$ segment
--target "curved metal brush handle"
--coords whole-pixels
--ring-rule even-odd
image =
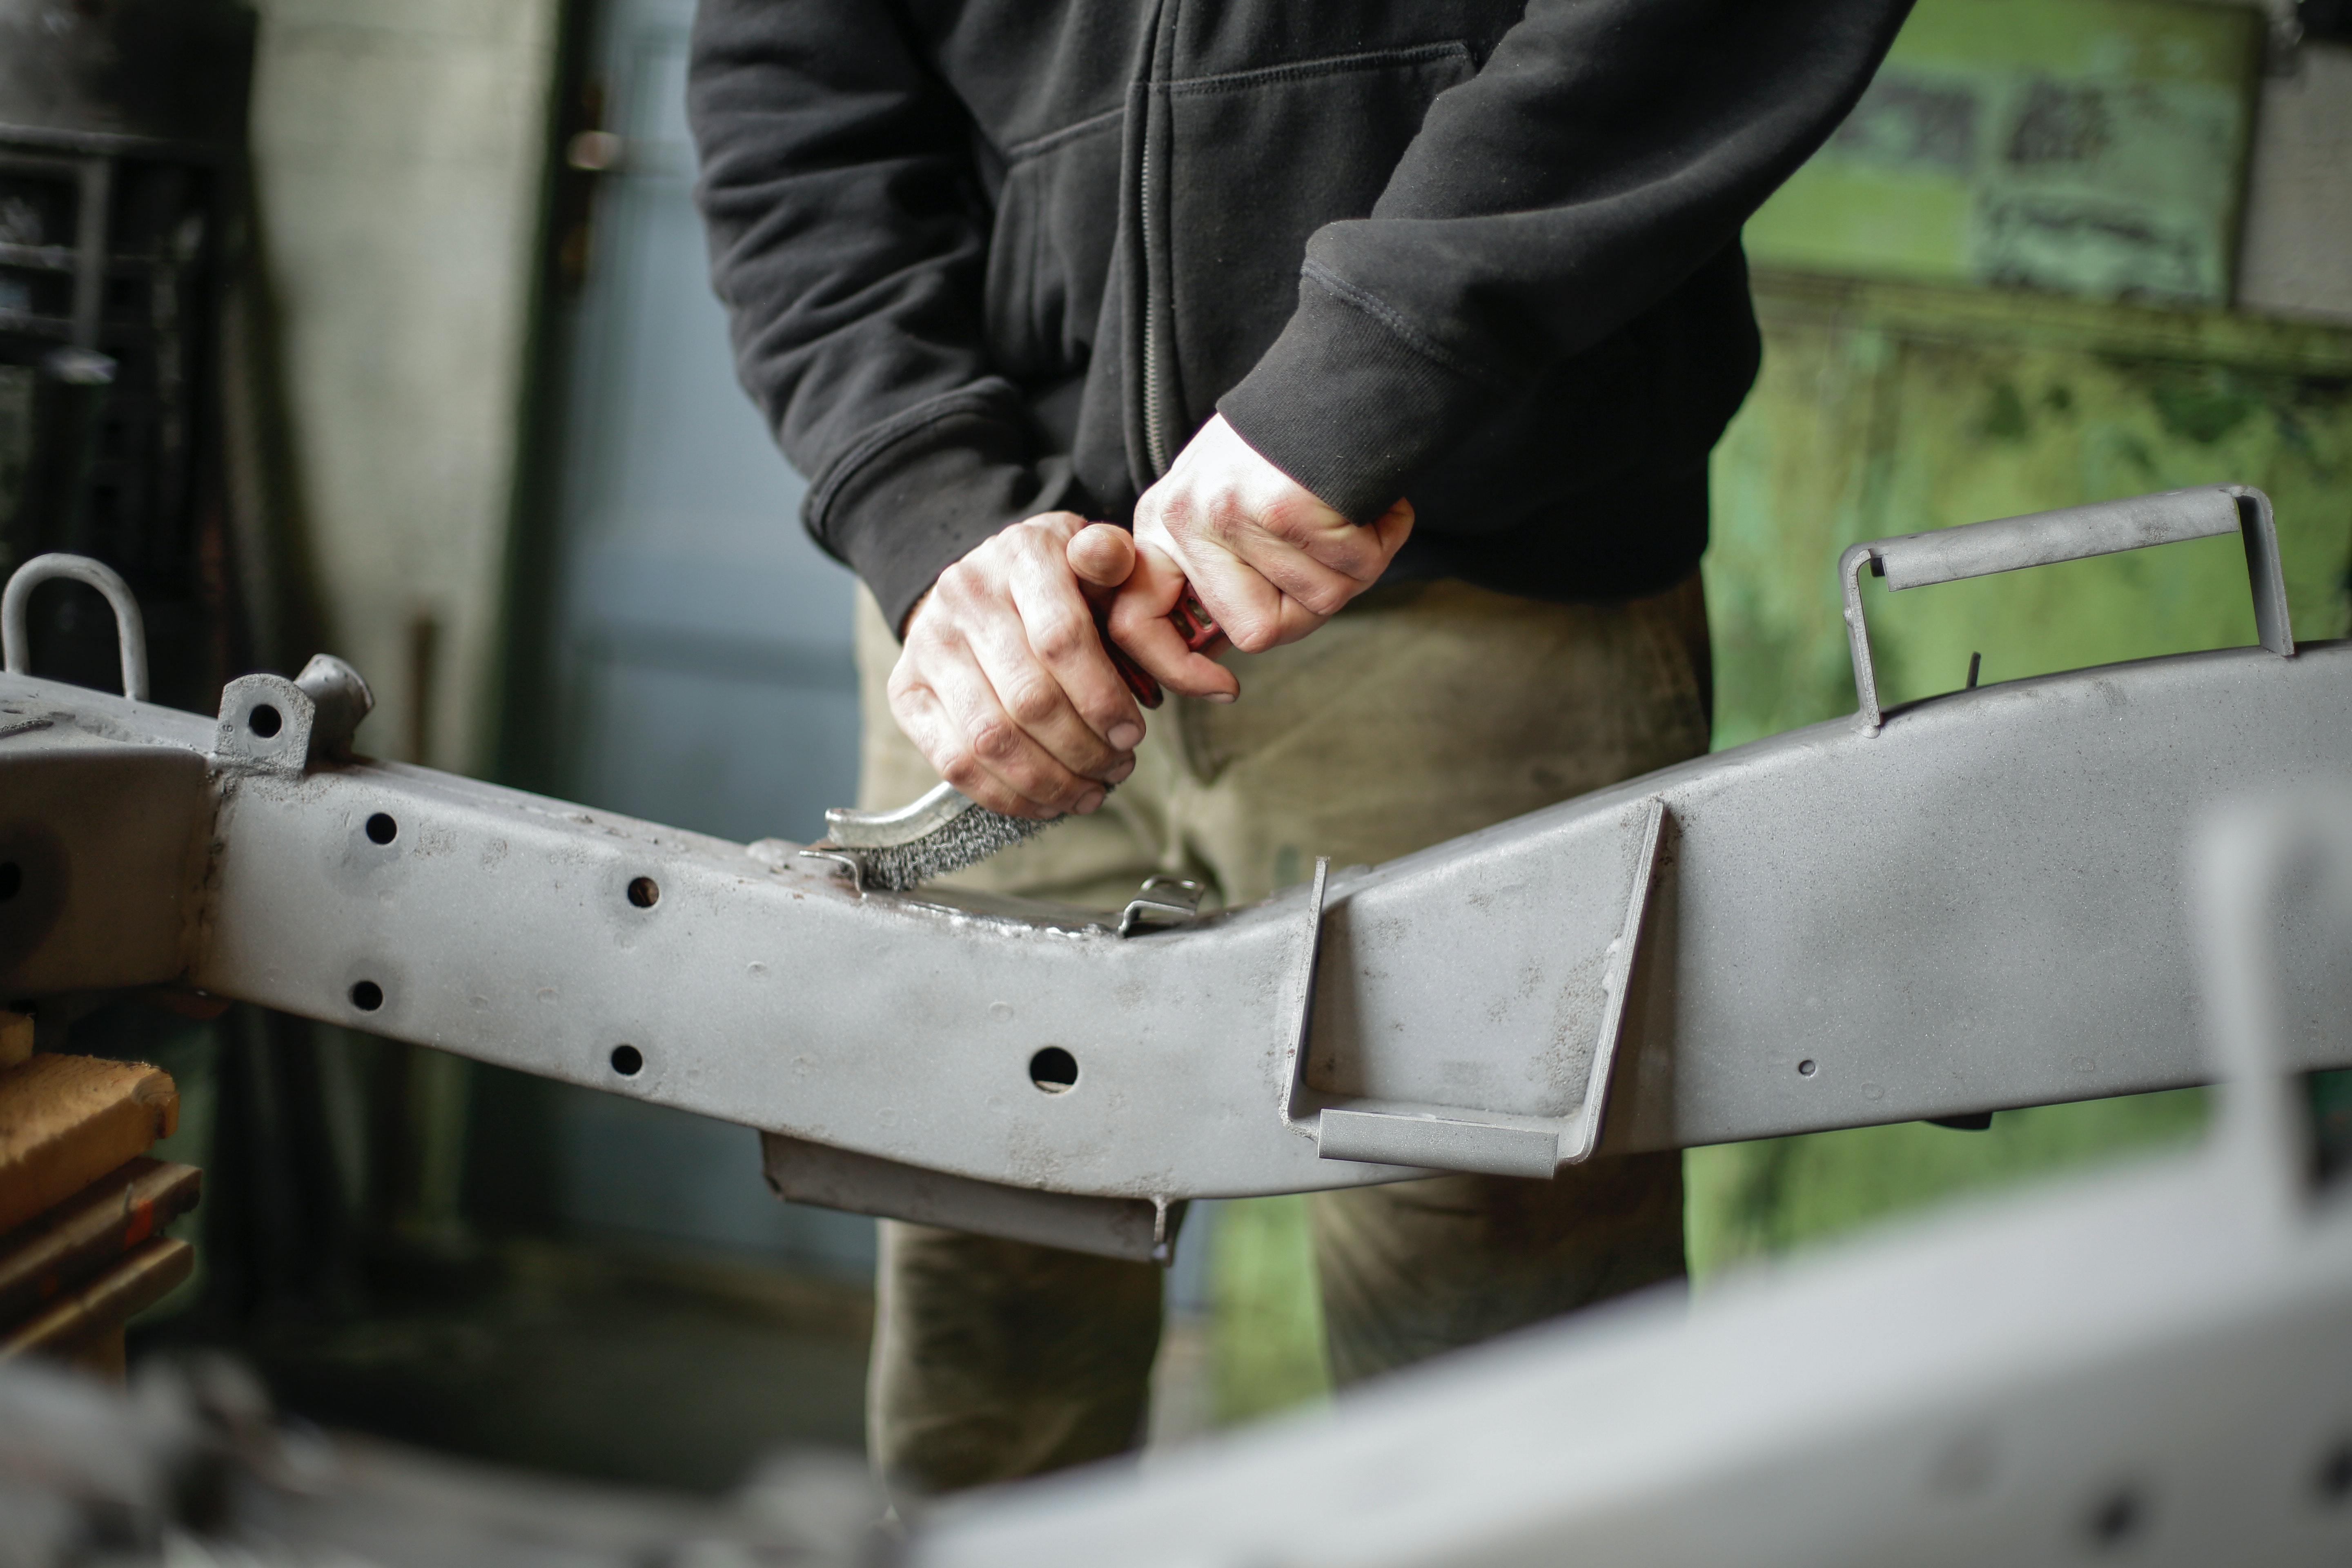
[[[1883,723],[1861,596],[1860,577],[1865,564],[1891,591],[2237,531],[2243,538],[2260,644],[2283,657],[2293,657],[2294,646],[2271,502],[2261,490],[2242,485],[2211,485],[1937,530],[1852,545],[1839,563],[1858,700],[1857,725],[1866,736],[1878,734]]]
[[[905,845],[935,832],[975,806],[974,801],[943,782],[914,802],[896,810],[867,812],[848,808],[832,808],[826,813],[827,842],[843,848],[882,848]]]

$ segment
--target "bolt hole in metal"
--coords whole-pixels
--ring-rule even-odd
[[[1029,1061],[1030,1076],[1036,1088],[1049,1094],[1064,1093],[1076,1086],[1078,1075],[1077,1064],[1070,1052],[1059,1047],[1047,1047],[1036,1052]]]
[[[652,878],[641,876],[632,879],[627,886],[626,894],[629,902],[638,909],[650,909],[657,903],[660,896],[658,886]]]
[[[625,1077],[635,1077],[644,1068],[644,1058],[642,1052],[632,1045],[624,1044],[615,1047],[610,1054],[610,1063],[614,1072]]]
[[[2340,1507],[2352,1498],[2352,1439],[2337,1445],[2325,1456],[2315,1478],[2315,1487],[2323,1504]]]
[[[362,979],[352,985],[349,994],[350,999],[354,1007],[364,1012],[373,1012],[381,1008],[384,1001],[384,992],[377,983]]]
[[[1817,1071],[1817,1063],[1811,1058],[1804,1058],[1796,1063],[1796,1070],[1801,1077],[1812,1077]]]
[[[22,889],[24,878],[21,866],[15,861],[0,862],[0,904],[13,900]]]
[[[2105,1497],[2095,1507],[2087,1520],[2086,1528],[2093,1544],[2101,1549],[2120,1548],[2140,1531],[2147,1508],[2139,1493],[2131,1488],[2121,1488]]]
[[[259,704],[250,710],[247,721],[248,728],[257,736],[268,740],[278,734],[283,725],[282,716],[275,707],[268,704]]]
[[[372,842],[380,846],[393,843],[398,835],[398,825],[395,819],[387,813],[375,813],[369,816],[364,826],[365,835]]]

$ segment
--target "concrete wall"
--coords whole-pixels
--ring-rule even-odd
[[[278,304],[296,471],[334,650],[370,678],[380,706],[362,733],[363,750],[465,771],[478,766],[482,709],[489,689],[516,440],[546,107],[556,38],[556,0],[257,0],[262,16],[252,132],[268,278]]]

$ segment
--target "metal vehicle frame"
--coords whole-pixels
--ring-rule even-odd
[[[761,1128],[772,1184],[790,1197],[1129,1257],[1165,1255],[1181,1200],[1380,1183],[1439,1169],[1540,1176],[1600,1152],[1657,1149],[2127,1093],[2200,1081],[2199,1009],[2178,845],[2218,795],[2352,775],[2352,645],[2294,646],[2267,500],[2242,487],[2210,487],[1857,545],[1843,562],[1861,712],[1635,779],[1377,868],[1329,868],[1258,905],[1164,923],[959,893],[868,893],[779,840],[744,847],[349,752],[366,688],[340,660],[231,682],[214,720],[23,676],[23,602],[41,574],[105,570],[56,556],[26,564],[7,590],[0,732],[0,995],[62,1015],[77,994],[187,986]],[[1879,708],[1857,584],[1868,565],[1894,588],[2231,531],[2244,538],[2263,646],[2101,667]],[[2344,1041],[2312,1034],[2287,1046],[2298,1068],[2352,1064]],[[141,690],[134,607],[115,582],[129,689]],[[1076,1063],[1074,1083],[1032,1068],[1049,1050]]]

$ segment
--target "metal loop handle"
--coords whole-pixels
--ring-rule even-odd
[[[11,575],[0,598],[0,663],[9,674],[29,674],[28,608],[33,590],[43,582],[59,578],[77,581],[97,589],[109,602],[117,624],[124,697],[142,702],[149,699],[148,662],[142,619],[135,597],[126,582],[112,569],[91,558],[66,553],[46,553],[26,562]]]
[[[2294,652],[2272,505],[2262,490],[2241,485],[2215,485],[2159,493],[1933,531],[1852,545],[1839,563],[1858,700],[1857,724],[1867,736],[1878,734],[1883,723],[1861,596],[1861,575],[1865,563],[1893,591],[2237,531],[2243,540],[2260,644],[2284,658]]]

